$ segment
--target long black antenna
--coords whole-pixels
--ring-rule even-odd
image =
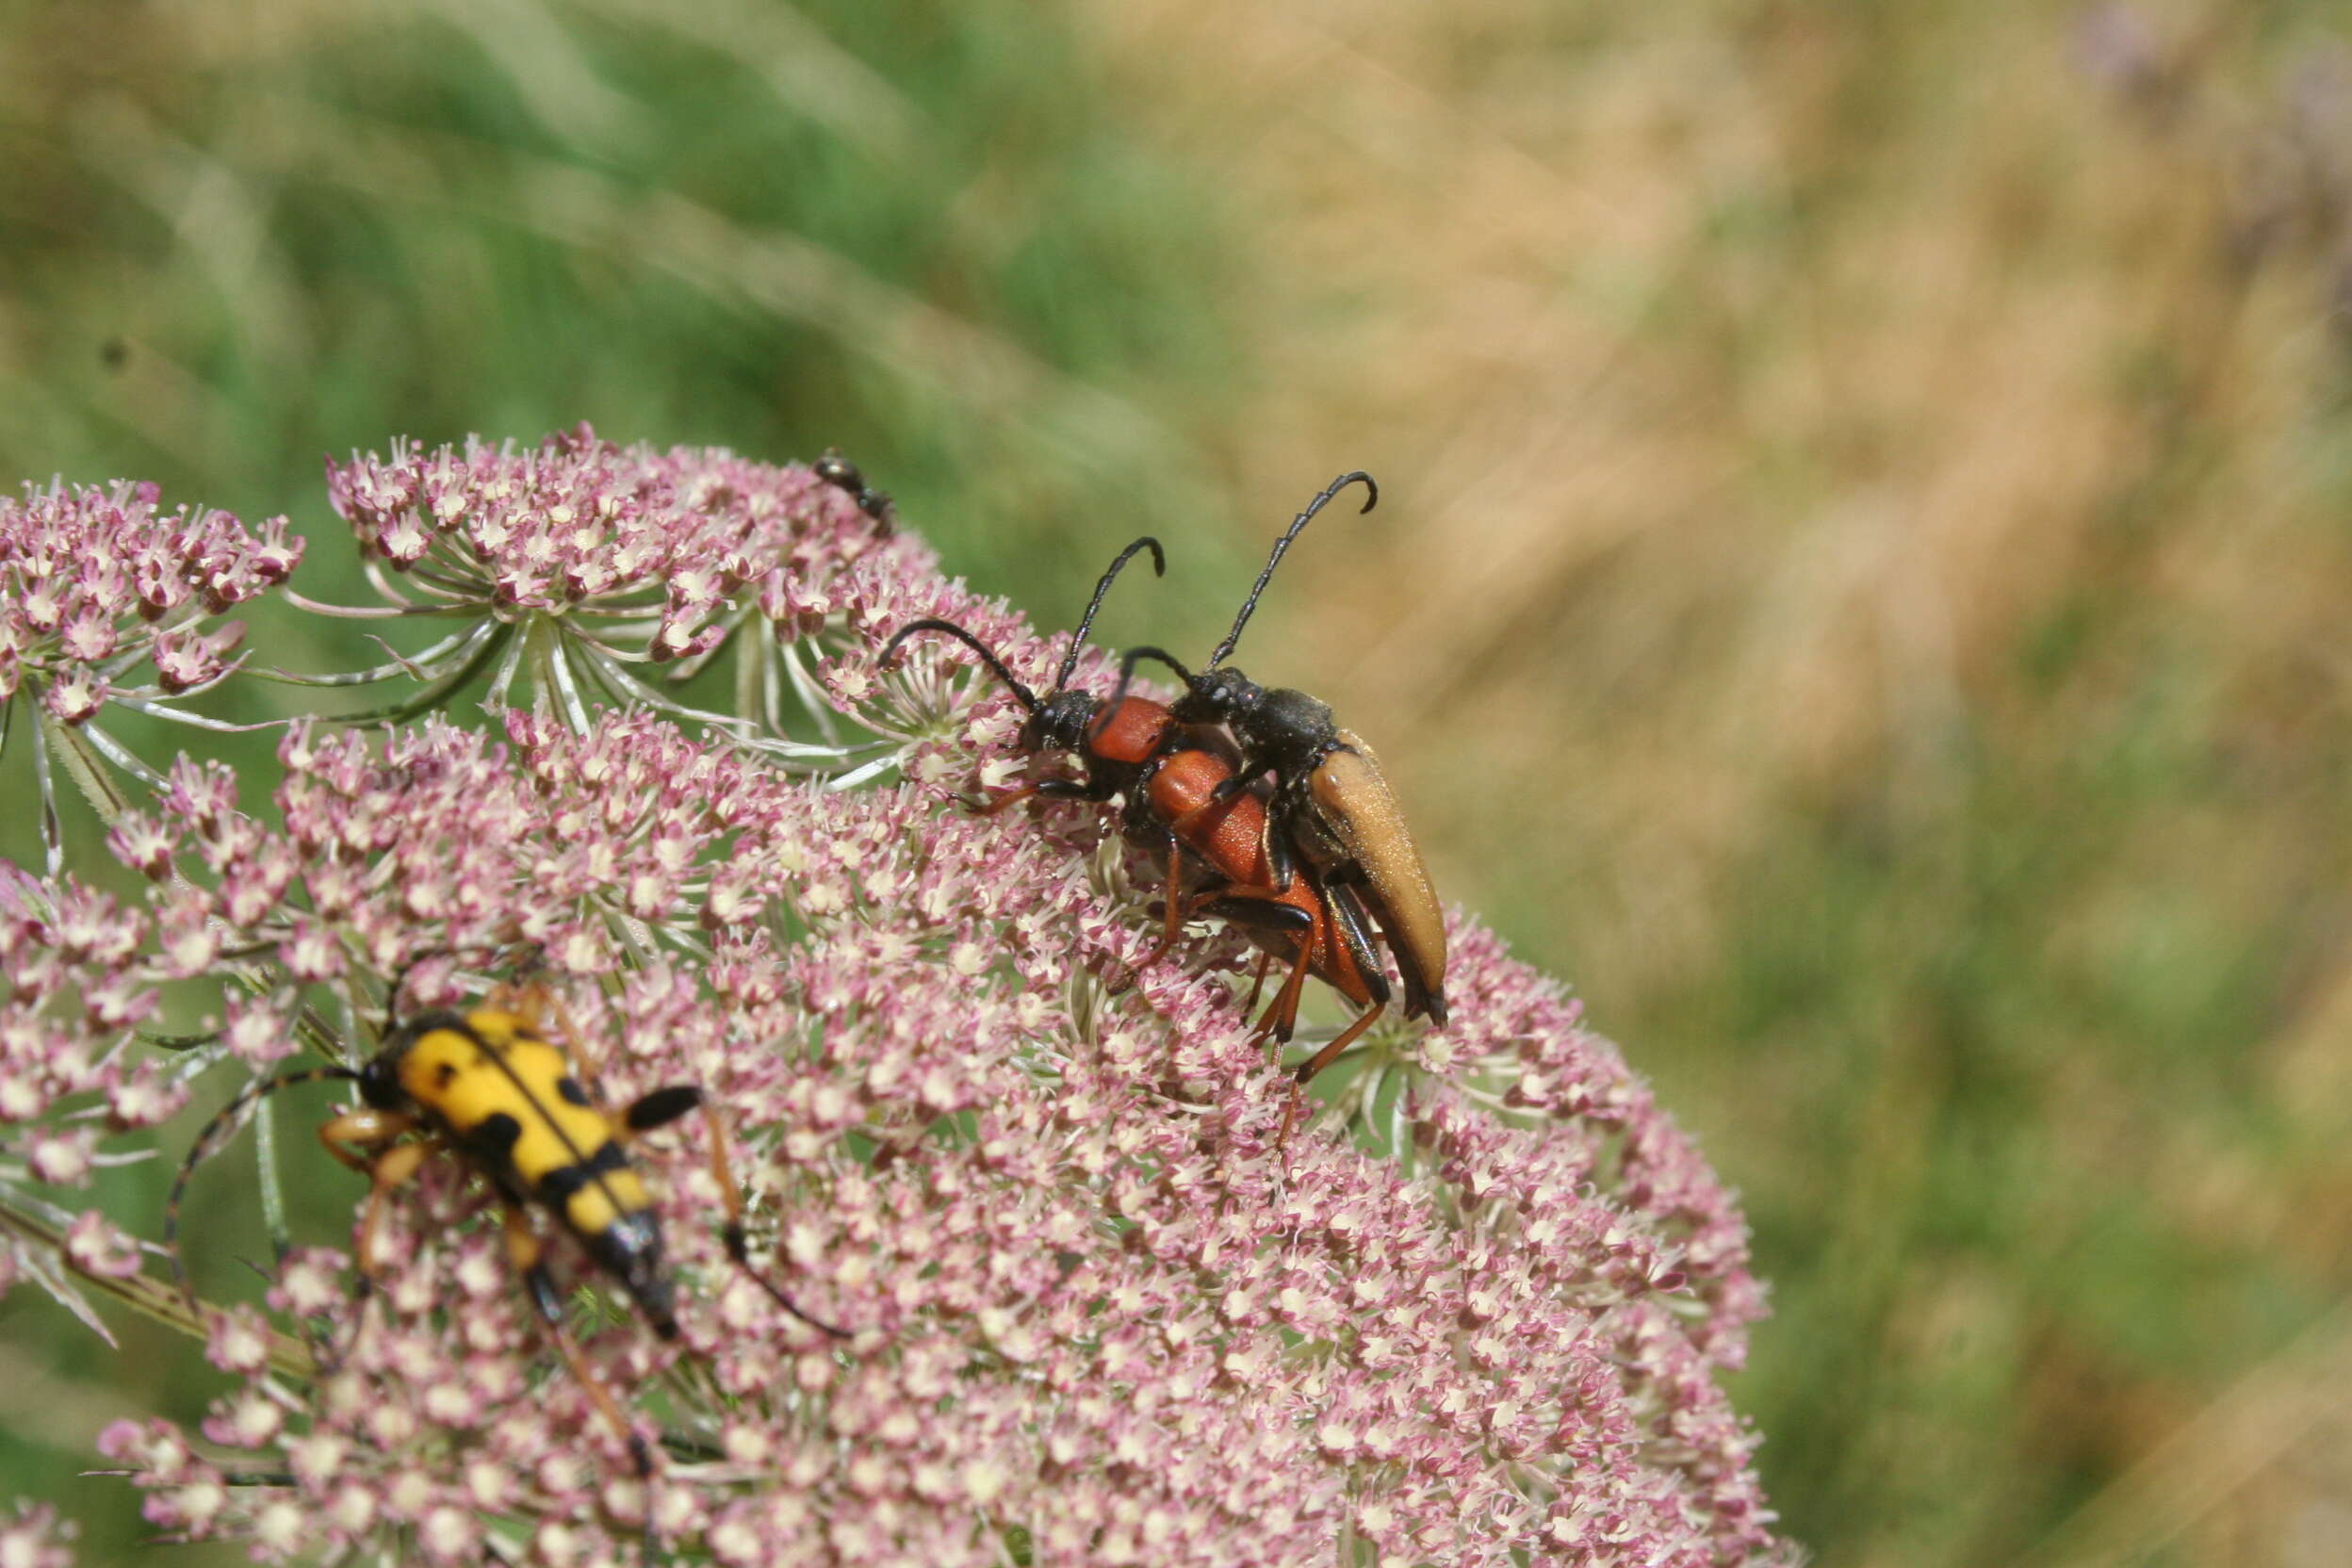
[[[1112,584],[1125,564],[1139,551],[1148,547],[1152,554],[1155,576],[1165,577],[1165,560],[1161,546],[1155,537],[1140,536],[1125,547],[1114,560],[1100,580],[1084,613],[1073,633],[1064,660],[1057,672],[1053,691],[1058,693],[1067,687],[1096,615]]]
[[[195,1298],[178,1243],[179,1217],[183,1198],[195,1170],[238,1130],[245,1115],[256,1102],[285,1088],[321,1080],[359,1082],[361,1073],[348,1067],[331,1066],[293,1071],[252,1083],[209,1120],[185,1156],[168,1194],[162,1238],[173,1279],[185,1302],[193,1310]]]
[[[878,662],[885,670],[891,666],[902,645],[911,636],[922,631],[939,631],[956,638],[972,650],[1013,694],[1028,712],[1035,713],[1038,705],[1035,693],[1012,675],[994,652],[965,629],[942,619],[924,618],[908,623],[898,629],[885,645]]]
[[[1378,487],[1369,474],[1360,469],[1342,473],[1312,499],[1273,547],[1268,562],[1255,582],[1232,629],[1203,667],[1204,671],[1217,668],[1231,654],[1279,564],[1294,540],[1309,521],[1348,485],[1361,481],[1367,490],[1367,498],[1359,513],[1368,513],[1377,504]]]
[[[1165,576],[1165,556],[1157,539],[1149,535],[1139,537],[1123,548],[1102,576],[1076,628],[1048,696],[1056,695],[1066,689],[1093,622],[1112,584],[1128,562],[1140,551],[1150,549],[1155,575]],[[1012,676],[998,655],[965,629],[943,619],[924,617],[901,627],[885,645],[878,662],[886,669],[891,666],[903,643],[917,632],[931,630],[953,636],[970,647],[1010,690],[1031,714],[1037,712],[1039,701],[1032,690]]]
[[[1093,727],[1096,731],[1103,727],[1121,705],[1131,685],[1137,664],[1147,659],[1163,662],[1172,670],[1183,686],[1188,689],[1194,684],[1194,678],[1177,659],[1164,649],[1153,645],[1139,645],[1129,649],[1122,659],[1120,678],[1110,699],[1102,706]]]

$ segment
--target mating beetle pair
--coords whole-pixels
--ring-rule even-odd
[[[1375,930],[1389,948],[1404,989],[1404,1013],[1445,1024],[1446,930],[1434,891],[1395,798],[1368,747],[1336,722],[1329,707],[1300,691],[1262,687],[1225,664],[1287,548],[1309,521],[1348,485],[1363,482],[1369,512],[1378,496],[1369,475],[1351,470],[1322,490],[1282,533],[1228,634],[1197,674],[1160,647],[1139,646],[1126,654],[1118,689],[1107,701],[1068,687],[1086,636],[1115,577],[1138,551],[1150,548],[1157,571],[1164,564],[1157,541],[1145,537],[1125,547],[1099,582],[1049,691],[1041,698],[1011,675],[996,653],[961,626],[927,618],[900,627],[883,649],[882,664],[892,666],[908,638],[928,630],[955,637],[975,652],[1029,713],[1017,743],[1025,753],[1070,752],[1085,760],[1086,778],[1033,780],[988,804],[991,813],[1035,796],[1126,801],[1122,828],[1130,841],[1168,858],[1167,931],[1142,968],[1165,954],[1188,915],[1216,915],[1239,927],[1261,951],[1260,985],[1271,961],[1287,963],[1285,982],[1257,1026],[1258,1036],[1286,1042],[1294,1030],[1303,979],[1312,972],[1364,1011],[1295,1072],[1302,1085],[1334,1059],[1384,1012],[1392,992],[1370,941]],[[1169,665],[1186,688],[1172,706],[1128,694],[1135,669],[1147,659]],[[1271,777],[1264,798],[1252,786]]]

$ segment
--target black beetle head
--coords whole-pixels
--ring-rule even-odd
[[[1082,751],[1102,704],[1091,694],[1078,690],[1063,690],[1053,693],[1039,702],[1023,724],[1017,740],[1021,751],[1032,754],[1046,751]]]
[[[1172,711],[1185,723],[1244,725],[1264,700],[1266,691],[1239,671],[1231,667],[1206,670],[1191,678],[1186,693],[1173,705]]]
[[[397,1071],[398,1054],[397,1051],[387,1050],[368,1060],[360,1069],[358,1087],[362,1101],[373,1109],[390,1111],[405,1108],[408,1098],[400,1084]],[[395,1041],[400,1043],[400,1036],[396,1033]]]

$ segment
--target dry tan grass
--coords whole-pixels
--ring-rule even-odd
[[[1247,317],[1264,370],[1212,437],[1231,444],[1240,540],[1262,534],[1330,471],[1360,463],[1389,485],[1384,512],[1299,553],[1251,647],[1255,662],[1322,691],[1384,745],[1451,894],[1526,915],[1596,994],[1602,1023],[1633,1036],[1722,976],[1744,913],[1723,893],[1794,820],[1870,806],[1927,876],[1892,954],[1932,953],[1971,906],[1941,850],[1996,792],[2063,787],[2131,717],[2151,667],[2191,669],[2180,750],[2235,781],[2142,799],[2049,799],[2113,841],[2097,863],[2043,890],[2035,943],[2054,971],[2110,972],[2149,945],[2256,932],[2345,868],[2340,758],[2351,599],[2329,402],[2344,368],[2315,248],[2233,268],[2223,247],[2291,47],[2185,9],[2155,19],[2200,91],[2164,124],[2139,123],[2070,65],[2063,12],[1959,6],[1870,21],[1760,3],[1615,11],[1497,3],[1323,7],[1121,2],[1082,11],[1100,58],[1172,146],[1219,170],[1262,228]],[[2213,1041],[2265,1104],[2306,1130],[2287,1153],[2180,1102],[2122,1040],[2094,1048],[2052,1017],[2017,1033],[2040,1166],[2061,1184],[2014,1217],[2050,1250],[1955,1271],[1882,1237],[1890,1218],[1931,1201],[1923,1148],[1951,1086],[1900,973],[1884,981],[1875,1087],[1822,1083],[1802,1042],[1718,1039],[1666,1064],[1726,1164],[1778,1200],[1828,1202],[1829,1261],[1883,1272],[1895,1295],[1858,1356],[1917,1385],[1953,1354],[2003,1358],[2042,1429],[1991,1435],[2013,1465],[2132,1472],[2044,1550],[2045,1561],[2132,1560],[2166,1543],[2200,1560],[2292,1561],[2352,1505],[2343,1465],[2294,1463],[2264,1389],[2309,1405],[2307,1342],[2270,1365],[2230,1352],[2137,1385],[2106,1350],[2050,1331],[2020,1275],[2065,1263],[2110,1192],[2135,1191],[2179,1246],[2280,1258],[2314,1290],[2344,1287],[2343,1231],[2352,1171],[2318,1131],[2344,1125],[2346,967],[2341,942],[2313,932],[2272,1037]],[[1864,1409],[1843,1463],[1936,1469],[1956,1434]],[[1997,1522],[1936,1536],[1878,1522],[1842,1544],[1854,1561],[1955,1560],[2004,1538]],[[1808,1094],[1851,1096],[1834,1190],[1816,1175],[1818,1121],[1774,1107]],[[2028,676],[2034,650],[2086,612],[2105,633],[2048,682]],[[2193,1495],[2170,1483],[2180,1453],[2212,1460]],[[2099,1391],[2052,1406],[2034,1383]]]

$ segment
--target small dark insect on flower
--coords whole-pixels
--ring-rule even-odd
[[[811,466],[814,473],[822,480],[849,495],[866,515],[881,526],[886,534],[895,529],[896,517],[895,507],[890,496],[870,486],[858,467],[835,449],[829,449]]]

